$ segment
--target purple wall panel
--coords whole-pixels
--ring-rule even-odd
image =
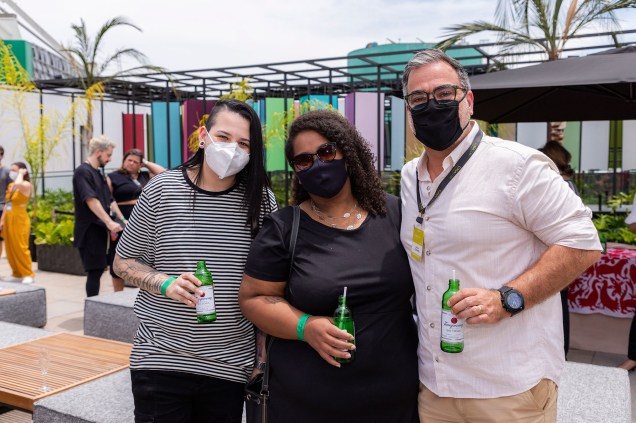
[[[384,169],[384,94],[380,94],[381,120],[379,147],[378,149],[378,93],[354,92],[355,97],[354,104],[355,116],[354,120],[355,126],[369,144],[372,152],[376,158],[376,168],[378,156],[380,160],[380,169]],[[345,110],[348,118],[350,108],[348,103]]]
[[[216,101],[209,100],[205,101],[205,111],[204,108],[203,100],[193,99],[188,99],[183,102],[183,120],[184,118],[183,127],[183,154],[184,160],[187,160],[193,153],[188,150],[188,138],[191,133],[199,127],[199,121],[204,114],[209,114]]]
[[[356,93],[350,93],[345,96],[345,116],[349,121],[349,122],[355,126],[356,122],[355,109],[355,97]]]

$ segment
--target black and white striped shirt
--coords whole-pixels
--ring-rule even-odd
[[[163,296],[141,290],[135,302],[134,310],[140,321],[130,360],[131,369],[180,371],[199,374],[244,383],[252,369],[255,353],[254,326],[241,315],[238,303],[238,292],[251,242],[251,233],[246,224],[247,212],[242,205],[244,185],[238,184],[226,191],[215,193],[203,190],[192,183],[183,170],[170,170],[154,177],[145,188],[133,212],[117,248],[117,252],[121,257],[139,259],[159,271],[175,276],[196,270],[196,262],[204,259],[214,278],[217,321],[206,324],[197,324],[195,309]],[[264,196],[262,208],[276,210],[275,196],[269,190]]]

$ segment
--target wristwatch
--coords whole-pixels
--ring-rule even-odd
[[[519,291],[511,287],[505,285],[498,289],[501,296],[501,300],[503,308],[507,311],[513,316],[523,310],[525,305],[523,296]]]

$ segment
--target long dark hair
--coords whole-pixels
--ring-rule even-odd
[[[570,163],[572,157],[568,150],[563,147],[563,145],[557,141],[548,141],[545,146],[538,150],[547,156],[554,162],[561,174],[566,176],[570,178],[574,175],[575,171],[571,168]]]
[[[208,132],[214,124],[219,113],[225,111],[236,113],[248,121],[250,125],[250,158],[246,167],[237,174],[237,182],[246,186],[242,205],[247,209],[247,219],[246,223],[254,237],[258,231],[261,213],[268,213],[272,211],[269,201],[263,201],[263,197],[270,185],[265,171],[263,150],[264,146],[261,123],[253,108],[241,101],[230,99],[221,99],[216,103],[209,116],[205,125]],[[176,168],[181,169],[195,169],[194,184],[198,185],[201,179],[202,167],[205,161],[204,154],[204,149],[200,148],[191,158]]]
[[[29,172],[27,166],[24,162],[15,162],[11,164],[14,165],[18,167],[20,169],[26,169],[26,172],[24,176],[23,175],[23,180],[26,181],[30,182],[31,180]]]
[[[342,154],[346,164],[353,195],[360,206],[372,215],[386,215],[385,196],[381,182],[373,162],[374,156],[365,140],[352,124],[339,113],[326,110],[315,110],[300,116],[290,125],[288,140],[285,146],[286,159],[291,163],[294,153],[293,145],[295,138],[303,131],[314,131],[325,137],[328,141],[335,142]],[[300,183],[294,173],[292,200],[295,204],[299,204],[308,199],[309,195]]]

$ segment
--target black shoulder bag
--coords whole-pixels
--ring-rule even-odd
[[[269,335],[266,350],[266,359],[264,372],[257,375],[247,383],[245,389],[246,423],[268,423],[269,382],[269,358],[271,346],[275,338]],[[289,248],[290,254],[290,262],[288,280],[288,285],[293,266],[296,242],[299,228],[300,214],[300,210],[299,206],[293,206],[293,217]]]

